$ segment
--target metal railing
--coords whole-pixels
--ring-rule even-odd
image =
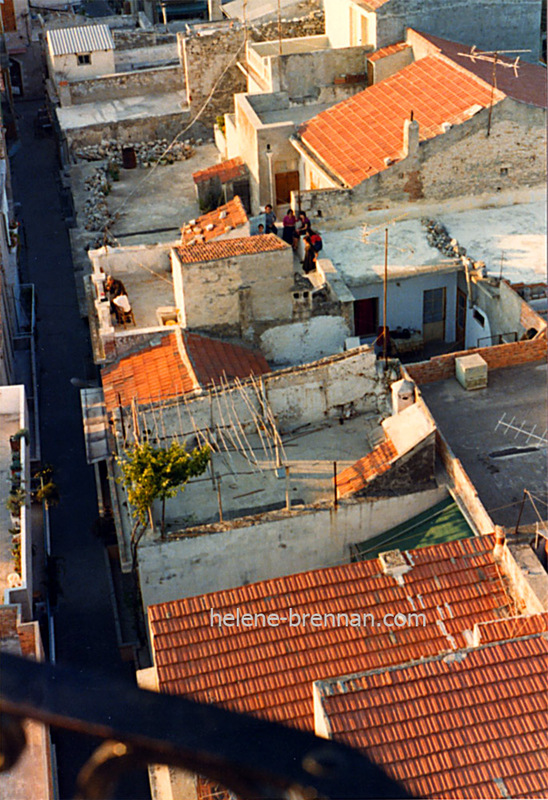
[[[57,727],[102,738],[103,742],[79,772],[77,796],[81,800],[98,800],[112,796],[119,778],[124,772],[151,764],[162,764],[196,773],[221,784],[244,800],[315,800],[367,800],[371,798],[409,798],[408,794],[377,767],[356,751],[331,740],[321,739],[312,734],[182,698],[143,690],[130,683],[98,674],[41,663],[3,653],[0,662],[0,703],[2,739],[0,762],[4,770],[13,768],[26,746],[21,720],[28,718]]]

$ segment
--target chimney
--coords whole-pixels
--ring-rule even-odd
[[[395,382],[391,385],[392,405],[392,413],[396,415],[415,402],[415,386],[414,382],[404,379],[402,379]]]
[[[499,558],[502,556],[505,544],[505,532],[503,526],[495,526],[495,544],[493,554],[495,558]]]
[[[414,120],[414,114],[412,110],[409,118],[404,121],[403,136],[403,150],[404,158],[416,155],[418,151],[419,143],[419,126],[418,122]]]

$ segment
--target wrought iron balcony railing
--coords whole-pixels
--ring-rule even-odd
[[[319,738],[311,734],[181,698],[142,690],[130,683],[107,679],[102,675],[32,661],[3,653],[0,659],[0,704],[2,743],[0,747],[0,764],[5,771],[15,765],[25,746],[22,719],[30,718],[56,727],[101,737],[104,741],[80,771],[77,797],[81,800],[100,800],[112,796],[121,773],[150,764],[165,764],[200,774],[225,786],[241,798],[301,800],[367,800],[371,798],[405,798],[410,796],[378,768],[357,752],[336,742]]]

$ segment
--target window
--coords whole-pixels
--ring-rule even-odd
[[[500,175],[503,176],[508,176],[509,171],[508,167],[501,167],[500,170]]]
[[[484,317],[478,310],[474,309],[473,313],[473,317],[483,328],[485,325],[485,319]]]
[[[80,54],[78,55],[77,56],[77,61],[78,65],[87,65],[91,64],[91,54]]]

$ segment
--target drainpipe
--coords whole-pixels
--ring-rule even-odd
[[[269,201],[275,211],[276,209],[274,199],[273,187],[274,183],[273,170],[272,160],[273,156],[273,152],[269,143],[267,143],[266,148],[266,154],[268,162],[269,193]]]

